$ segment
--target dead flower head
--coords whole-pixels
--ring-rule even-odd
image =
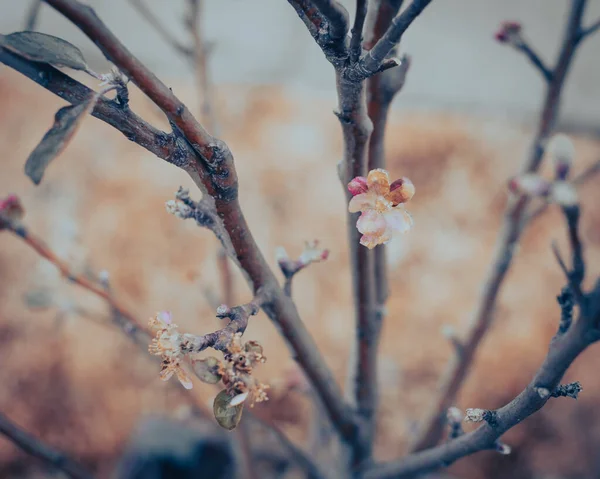
[[[349,212],[362,212],[356,224],[357,228],[362,235],[360,243],[370,249],[378,245],[388,243],[396,233],[405,233],[413,226],[412,216],[405,210],[404,204],[412,198],[415,192],[415,187],[409,178],[402,178],[391,183],[388,172],[382,169],[376,169],[369,172],[367,177],[356,177],[348,185],[348,189],[353,196],[349,204]]]
[[[149,352],[154,355],[160,356],[162,361],[162,366],[160,374],[160,378],[164,381],[168,380],[175,374],[182,385],[187,389],[191,389],[193,386],[191,380],[182,367],[182,362],[186,352],[185,345],[187,342],[185,336],[178,332],[176,324],[172,322],[171,312],[160,312],[150,319],[149,324],[152,329],[157,331],[149,347]]]

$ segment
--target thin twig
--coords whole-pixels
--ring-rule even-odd
[[[143,0],[129,0],[129,2],[132,6],[148,24],[152,26],[162,39],[178,52],[188,58],[191,58],[194,54],[192,49],[182,43],[165,28],[161,21],[148,7]]]
[[[580,41],[599,30],[600,30],[600,19],[594,23],[587,28],[581,30],[579,34],[578,40]]]
[[[166,85],[126,49],[116,36],[106,27],[91,8],[74,0],[44,0],[50,5],[78,26],[100,49],[107,58],[111,61],[163,111],[184,140],[197,152],[198,156],[192,164],[183,166],[201,190],[213,198],[218,216],[222,221],[232,247],[231,257],[243,270],[254,292],[260,289],[269,291],[271,299],[263,308],[269,318],[277,324],[298,362],[313,383],[316,391],[321,397],[336,429],[345,438],[355,434],[356,425],[353,412],[343,399],[342,394],[314,341],[303,323],[293,302],[285,295],[250,232],[238,200],[238,182],[231,152],[224,142],[210,135]]]
[[[40,9],[42,2],[42,0],[31,0],[31,4],[28,10],[24,27],[24,30],[29,31],[34,31],[36,27],[38,22]]]
[[[358,60],[362,53],[363,31],[368,8],[368,0],[356,0],[356,10],[354,22],[351,33],[352,33],[350,44],[350,61],[353,63]]]
[[[527,42],[521,41],[514,47],[518,50],[525,54],[531,62],[542,75],[544,79],[549,84],[552,80],[553,73],[551,69],[547,67],[539,56],[530,46]]]
[[[16,445],[27,453],[42,460],[57,469],[63,472],[68,476],[75,479],[91,479],[94,477],[74,460],[65,454],[56,450],[45,444],[40,440],[31,434],[23,430],[0,412],[0,432]]]
[[[207,125],[209,130],[216,136],[219,132],[213,105],[213,99],[214,95],[209,77],[208,64],[209,49],[203,36],[202,23],[202,14],[204,6],[203,0],[187,0],[188,6],[188,12],[185,23],[193,41],[193,53],[192,60],[198,85],[197,91],[200,98],[200,112],[203,123]]]
[[[361,75],[365,78],[374,74],[380,70],[382,64],[391,51],[396,47],[404,33],[412,23],[423,11],[431,2],[431,0],[413,0],[411,4],[399,14],[395,16],[386,32],[360,61],[357,67]]]
[[[308,479],[324,479],[328,476],[323,473],[308,454],[303,450],[292,442],[287,436],[274,422],[263,419],[256,415],[251,413],[250,415],[251,419],[259,424],[273,434],[277,440],[279,444],[283,446],[288,452],[292,458],[301,468],[305,470]]]
[[[67,263],[60,259],[45,243],[42,239],[36,236],[21,224],[5,219],[0,211],[0,222],[3,228],[11,232],[21,239],[26,244],[33,249],[42,257],[50,262],[57,267],[63,276],[71,282],[87,290],[102,299],[127,322],[127,329],[130,335],[136,335],[140,332],[146,331],[146,329],[128,309],[107,290],[103,286],[92,281],[85,276],[74,272]]]
[[[453,356],[443,376],[433,405],[427,415],[424,425],[411,447],[411,451],[420,451],[436,445],[442,436],[445,412],[454,402],[456,396],[467,375],[481,341],[489,329],[493,321],[496,302],[504,280],[509,269],[522,231],[522,224],[529,201],[526,197],[519,197],[509,202],[506,209],[504,221],[497,240],[496,252],[485,281],[483,291],[474,313],[472,322],[463,344],[463,354],[459,357]],[[539,168],[547,141],[554,128],[560,105],[560,97],[564,83],[576,49],[578,31],[580,27],[586,0],[573,0],[559,57],[551,82],[548,86],[537,130],[530,153],[522,167],[522,172],[534,172]]]
[[[599,160],[588,167],[579,175],[573,180],[573,184],[579,186],[584,184],[588,181],[592,179],[600,173],[600,160]],[[539,206],[532,211],[523,222],[523,227],[528,225],[544,213],[551,204],[547,202],[545,202]]]
[[[223,249],[220,249],[218,253],[218,258],[217,258],[221,281],[221,291],[222,303],[228,305],[233,304],[234,298],[233,281],[231,269],[228,256]]]

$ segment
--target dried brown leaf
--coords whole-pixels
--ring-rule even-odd
[[[215,418],[220,426],[228,430],[233,430],[239,423],[241,419],[244,405],[243,403],[232,407],[231,402],[233,398],[229,396],[228,392],[224,389],[216,396],[213,405],[213,410]]]
[[[93,108],[98,98],[97,94],[87,101],[76,105],[72,105],[62,108],[56,113],[54,123],[28,158],[25,165],[25,172],[36,185],[40,183],[44,173],[49,163],[61,153],[75,134],[83,119]]]
[[[48,63],[57,66],[63,66],[78,70],[88,71],[88,66],[82,53],[77,47],[66,41],[60,38],[38,32],[28,31],[22,32],[17,32],[4,36],[0,36],[0,45],[10,51],[30,60],[40,62]]]

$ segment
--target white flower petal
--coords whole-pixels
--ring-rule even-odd
[[[359,194],[351,198],[348,208],[349,212],[353,213],[366,210],[375,208],[377,199],[377,195],[371,191],[366,193]]]
[[[411,215],[402,207],[397,207],[383,213],[387,228],[386,232],[391,236],[395,233],[404,233],[411,229],[413,222]]]
[[[368,210],[363,212],[360,217],[357,221],[356,226],[359,232],[368,235],[379,235],[383,233],[386,229],[387,223],[382,213],[380,213],[375,210]]]
[[[236,406],[243,403],[247,398],[249,394],[248,392],[244,392],[246,393],[239,394],[232,398],[229,404],[230,407]]]

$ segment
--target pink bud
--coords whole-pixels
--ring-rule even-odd
[[[368,188],[367,182],[367,178],[359,176],[350,181],[348,185],[348,189],[353,196],[367,192]]]
[[[495,34],[495,39],[502,43],[515,43],[521,40],[520,34],[521,34],[522,27],[519,22],[511,21],[507,21],[502,23],[499,29]]]
[[[157,319],[165,325],[170,325],[172,322],[172,316],[171,312],[167,311],[162,311],[158,313],[157,314]]]
[[[401,203],[404,203],[408,201],[414,196],[415,192],[415,187],[411,180],[405,177],[403,177],[393,182],[390,186],[390,192],[388,198],[393,204],[395,206]]]
[[[574,145],[568,136],[563,134],[558,134],[553,136],[548,143],[547,150],[551,156],[554,164],[556,178],[559,180],[564,180],[568,177],[575,153]]]
[[[0,215],[4,216],[9,220],[13,221],[17,221],[21,219],[24,214],[24,210],[21,203],[19,198],[16,195],[12,194],[6,197],[5,199],[0,201]]]
[[[530,196],[545,196],[549,194],[551,189],[552,184],[540,176],[532,173],[527,173],[514,177],[509,180],[508,187],[511,192],[519,194],[524,194]]]

